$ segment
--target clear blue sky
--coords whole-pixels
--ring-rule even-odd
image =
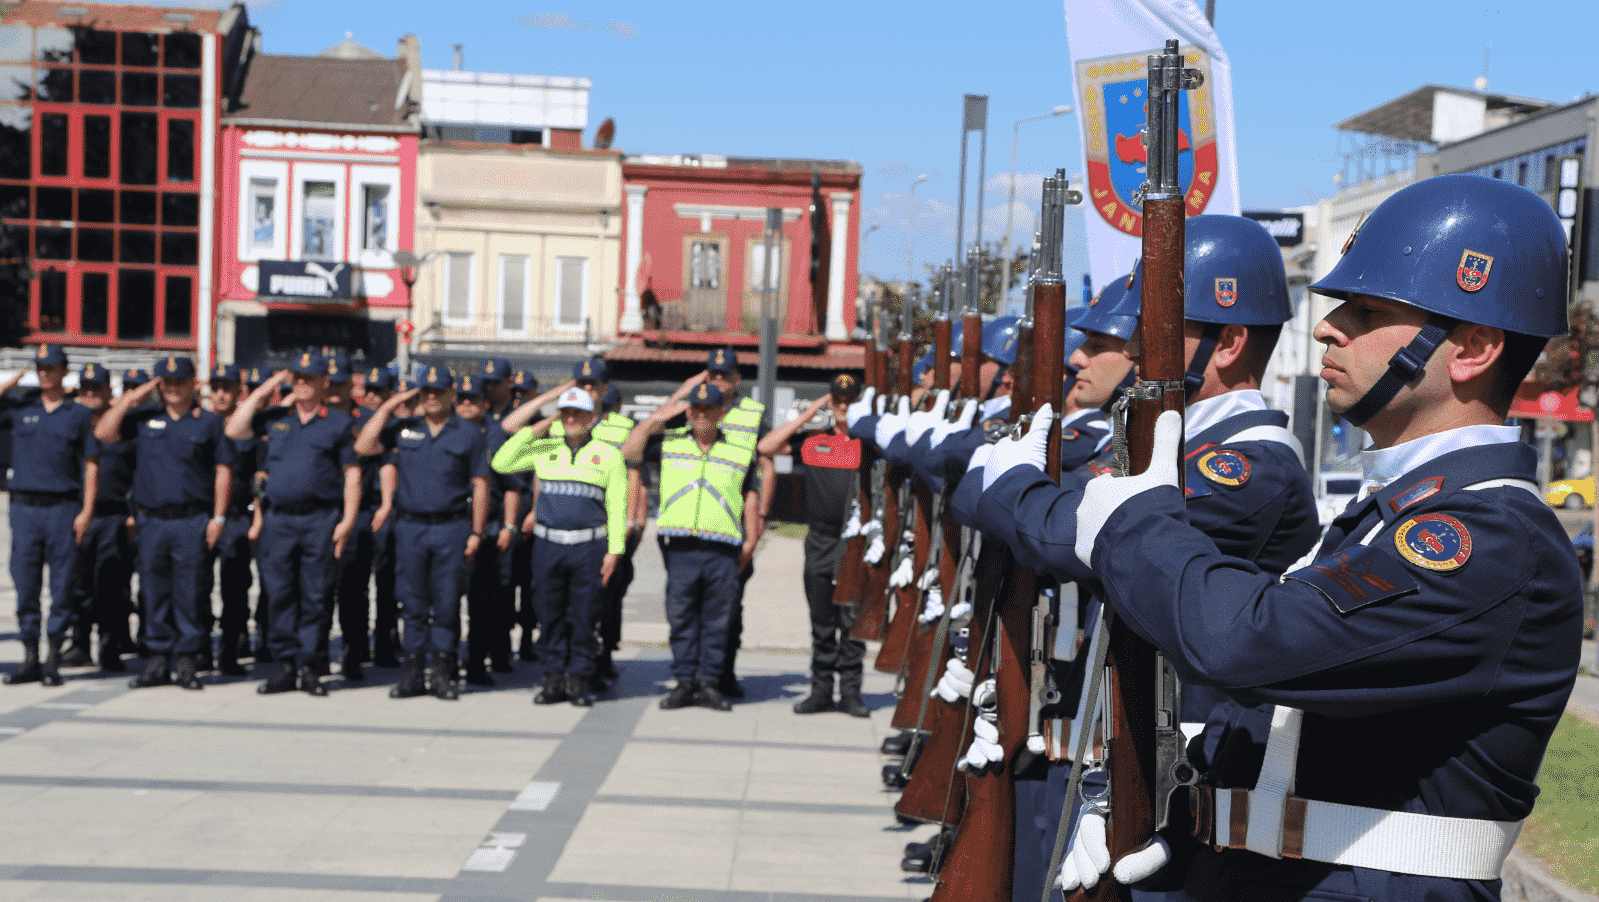
[[[570,0],[419,2],[415,0],[268,0],[250,6],[268,53],[311,54],[336,43],[350,30],[359,42],[389,55],[404,32],[418,34],[426,67],[448,68],[452,43],[464,43],[466,69],[586,77],[593,83],[586,143],[604,117],[617,119],[616,145],[630,153],[684,153],[853,159],[864,167],[864,221],[882,226],[868,239],[862,272],[903,278],[907,250],[908,188],[919,172],[933,175],[916,193],[915,274],[954,255],[961,98],[967,92],[990,96],[984,239],[1001,238],[1013,122],[1069,102],[1066,27],[1061,3],[1048,0],[977,3],[812,0],[802,3],[768,4],[714,0],[692,4],[612,0]],[[1587,0],[1508,3],[1357,0],[1323,4],[1217,0],[1216,28],[1232,62],[1243,202],[1247,208],[1295,206],[1330,196],[1339,162],[1332,124],[1427,83],[1469,87],[1482,72],[1485,42],[1492,41],[1489,91],[1563,102],[1599,88],[1592,62],[1599,7]],[[1065,116],[1021,126],[1016,240],[1030,240],[1040,177],[1060,166],[1071,176],[1080,170],[1077,122]],[[1066,272],[1075,281],[1084,267],[1080,211],[1069,217]],[[977,148],[973,135],[966,241],[973,232]]]

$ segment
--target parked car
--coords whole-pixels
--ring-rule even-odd
[[[1595,479],[1590,476],[1579,479],[1569,479],[1557,481],[1551,484],[1545,496],[1547,504],[1554,507],[1562,507],[1572,511],[1593,506],[1595,495]]]

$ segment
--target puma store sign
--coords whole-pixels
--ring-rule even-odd
[[[304,301],[329,300],[347,301],[352,298],[352,266],[345,262],[305,261],[264,261],[259,261],[259,295],[264,297],[292,299]]]

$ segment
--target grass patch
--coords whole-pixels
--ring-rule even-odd
[[[767,532],[788,538],[797,539],[804,539],[808,532],[808,525],[796,523],[778,523],[776,524],[769,524]]]
[[[1540,795],[1520,837],[1517,847],[1540,860],[1556,877],[1588,893],[1599,893],[1599,727],[1566,713],[1553,735],[1539,777]]]

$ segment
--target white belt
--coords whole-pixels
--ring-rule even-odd
[[[607,532],[606,527],[602,526],[588,529],[570,530],[562,530],[549,528],[540,524],[535,524],[533,534],[537,537],[562,545],[574,545],[606,537]]]
[[[1292,794],[1302,711],[1280,706],[1274,708],[1271,732],[1256,790],[1214,789],[1214,844],[1220,848],[1247,849],[1272,858],[1296,858],[1424,876],[1478,880],[1496,880],[1521,830],[1521,821],[1503,822],[1392,811],[1303,799]]]

